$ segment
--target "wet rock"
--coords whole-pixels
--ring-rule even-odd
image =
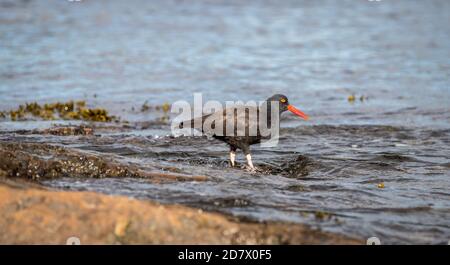
[[[37,129],[33,130],[18,130],[10,132],[5,132],[8,133],[13,133],[22,135],[26,135],[37,134],[43,135],[50,134],[48,135],[66,136],[87,135],[93,135],[94,133],[94,129],[93,127],[82,125],[78,125],[80,126],[57,126],[50,128],[41,130]]]
[[[295,158],[287,161],[288,162],[283,162],[278,166],[267,164],[262,164],[258,165],[259,171],[260,173],[269,174],[279,174],[291,178],[302,178],[308,176],[311,170],[316,167],[316,163],[311,159],[303,155],[299,155]]]
[[[377,156],[375,160],[390,162],[409,162],[416,161],[416,160],[412,158],[405,155],[394,153],[384,153],[378,156]]]
[[[44,130],[44,133],[47,134],[63,136],[74,135],[93,135],[94,130],[90,127],[82,126],[66,126],[62,127],[55,127],[48,129]]]
[[[78,237],[82,244],[362,244],[363,241],[340,235],[312,229],[307,226],[298,224],[276,222],[264,223],[250,223],[234,221],[220,214],[203,212],[196,209],[180,206],[161,205],[154,203],[126,198],[119,196],[111,196],[89,192],[74,192],[52,191],[33,188],[17,189],[0,182],[0,244],[65,244],[68,238],[74,236]]]
[[[180,181],[190,180],[197,181],[203,181],[208,178],[205,176],[191,176],[180,174],[165,173],[158,170],[151,171],[140,168],[134,165],[127,164],[123,164],[111,158],[89,154],[71,149],[58,146],[36,143],[26,143],[8,142],[0,141],[0,169],[4,171],[10,177],[24,178],[34,180],[62,177],[79,177],[94,178],[117,177],[127,177],[146,178],[157,181],[165,180]]]
[[[290,178],[300,178],[308,176],[311,170],[314,165],[313,161],[309,158],[305,156],[301,155],[298,155],[295,159],[282,164],[280,168],[278,173]],[[277,173],[278,172],[271,172],[273,173]]]

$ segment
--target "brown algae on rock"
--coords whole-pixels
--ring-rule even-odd
[[[103,122],[120,121],[117,117],[108,114],[107,110],[100,108],[88,108],[85,101],[70,101],[62,103],[60,102],[54,103],[48,103],[41,105],[36,102],[28,103],[21,105],[16,110],[10,110],[8,113],[12,121],[23,120],[28,120],[32,118],[39,118],[45,120],[53,120],[57,119],[72,120],[79,120],[99,122]],[[6,118],[5,112],[1,112],[0,118]]]
[[[163,105],[155,105],[153,106],[148,104],[148,101],[145,101],[141,107],[141,112],[145,112],[151,110],[163,111],[164,113],[168,113],[170,110],[170,106],[172,106],[168,103],[167,102],[162,104]]]
[[[353,103],[354,102],[356,98],[354,94],[353,94],[349,96],[348,96],[347,100],[349,100],[347,101]]]

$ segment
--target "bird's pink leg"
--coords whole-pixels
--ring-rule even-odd
[[[251,170],[255,170],[255,168],[252,162],[252,159],[250,154],[247,154],[246,157],[248,163],[248,167],[249,166]]]
[[[234,167],[235,165],[236,152],[232,150],[230,152],[230,158],[231,166]]]

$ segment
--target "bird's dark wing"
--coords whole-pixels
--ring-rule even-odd
[[[259,121],[259,108],[252,106],[246,106],[236,105],[238,106],[231,107],[209,114],[186,121],[180,123],[180,128],[193,128],[201,131],[206,134],[211,136],[234,137],[259,137],[259,127],[258,129]],[[222,123],[222,127],[218,126]]]
[[[211,135],[232,137],[241,136],[247,136],[251,135],[256,136],[258,132],[258,108],[251,106],[239,106],[230,107],[220,111],[218,111],[206,117],[203,121],[203,132]],[[221,128],[217,125],[222,124]]]

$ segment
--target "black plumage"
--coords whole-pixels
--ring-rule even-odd
[[[193,128],[201,131],[205,134],[213,137],[226,143],[230,146],[230,157],[231,165],[234,166],[235,155],[236,149],[241,149],[246,156],[248,164],[251,170],[255,170],[251,159],[250,150],[250,145],[261,143],[262,140],[270,138],[270,128],[275,125],[280,125],[275,123],[279,123],[279,115],[285,111],[288,110],[301,117],[306,120],[308,116],[291,105],[285,95],[277,94],[272,96],[265,101],[266,105],[254,106],[238,105],[228,108],[187,121],[181,122],[179,128]],[[273,116],[276,110],[274,103],[278,104],[278,117]],[[222,121],[222,127],[216,125]],[[263,122],[266,124],[261,124]]]

